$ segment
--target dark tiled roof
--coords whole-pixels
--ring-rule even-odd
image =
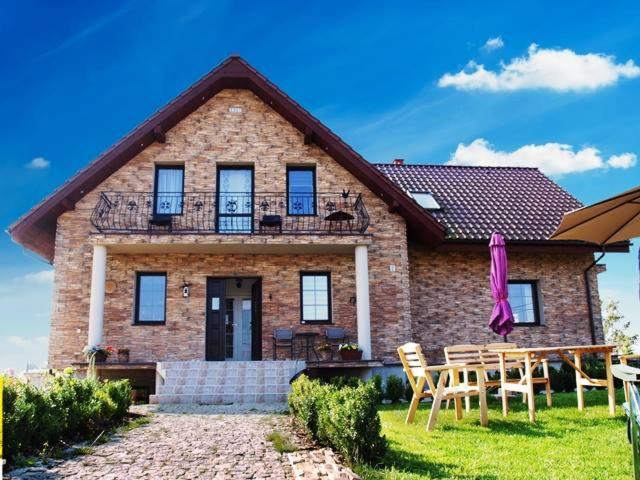
[[[500,232],[509,240],[537,241],[548,239],[559,223],[564,213],[582,206],[579,201],[535,168],[487,167],[467,167],[436,165],[408,165],[376,164],[377,168],[406,191],[425,191],[431,193],[442,208],[440,211],[429,211],[446,229],[446,238],[458,240],[488,240],[492,232]]]

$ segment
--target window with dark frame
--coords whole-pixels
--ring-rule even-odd
[[[514,317],[515,325],[540,325],[540,308],[538,294],[538,287],[536,281],[508,281],[508,288],[509,300]]]
[[[287,215],[316,215],[316,172],[315,167],[287,167]]]
[[[182,215],[184,199],[184,166],[180,165],[156,165],[155,176],[154,199],[154,214],[159,215]]]
[[[332,323],[331,308],[331,277],[329,272],[301,272],[300,276],[301,294],[301,323]]]
[[[134,322],[137,324],[160,324],[165,323],[166,317],[166,288],[167,280],[166,273],[162,272],[136,272],[136,292],[135,315]]]

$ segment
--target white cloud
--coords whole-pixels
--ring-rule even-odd
[[[54,270],[44,270],[42,271],[26,274],[20,278],[27,282],[37,284],[44,284],[53,282],[54,278]]]
[[[470,61],[466,69],[454,74],[447,73],[438,80],[438,87],[453,87],[460,90],[509,91],[529,89],[546,89],[563,92],[570,91],[590,91],[615,84],[621,78],[634,78],[640,76],[640,68],[631,59],[624,63],[616,63],[614,56],[594,53],[578,54],[569,49],[548,49],[540,48],[535,44],[531,44],[525,56],[513,58],[508,64],[502,63],[498,72],[485,69],[484,65]]]
[[[601,155],[599,149],[592,147],[585,147],[577,151],[570,145],[555,143],[548,143],[540,145],[525,145],[511,152],[496,150],[486,139],[479,138],[467,145],[459,144],[447,164],[451,165],[472,166],[499,166],[532,167],[538,168],[545,174],[558,176],[566,174],[610,167],[615,168],[628,168],[633,165],[631,157],[635,163],[635,155],[628,153],[610,157],[606,161]]]
[[[28,338],[19,336],[7,336],[7,342],[15,346],[22,348],[40,348],[48,346],[48,337],[44,336],[40,336],[32,338]]]
[[[49,167],[50,166],[50,162],[43,157],[36,157],[26,164],[26,167],[32,169],[44,169]]]
[[[607,162],[610,167],[616,168],[627,169],[635,166],[637,162],[637,158],[636,154],[630,153],[624,153],[620,155],[614,155],[609,158]]]
[[[483,47],[483,49],[487,51],[491,51],[499,49],[503,47],[504,46],[504,42],[501,37],[502,36],[500,36],[493,38],[489,38],[485,43]]]

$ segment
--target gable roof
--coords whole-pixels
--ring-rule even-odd
[[[305,143],[314,143],[335,160],[389,205],[391,210],[396,211],[405,218],[411,236],[428,245],[440,243],[444,237],[444,229],[430,214],[420,207],[399,188],[325,126],[240,57],[231,56],[119,141],[9,227],[13,240],[48,260],[53,262],[57,217],[71,209],[81,198],[155,141],[163,142],[165,133],[223,89],[249,89],[304,134]]]
[[[493,232],[501,232],[509,241],[546,241],[555,230],[565,213],[583,206],[578,200],[542,173],[537,168],[448,166],[444,165],[411,165],[377,164],[378,169],[407,192],[430,192],[441,207],[441,210],[430,210],[431,215],[446,227],[446,240],[488,241]]]

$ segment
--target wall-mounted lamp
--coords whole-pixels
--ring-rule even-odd
[[[184,280],[183,281],[182,291],[182,295],[184,298],[188,298],[190,295],[190,284]]]

